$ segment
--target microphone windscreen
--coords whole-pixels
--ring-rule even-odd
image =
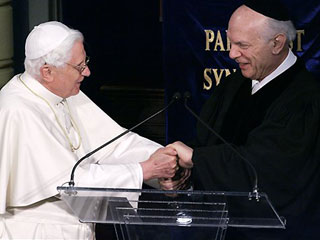
[[[172,99],[176,101],[179,100],[180,100],[181,96],[180,92],[177,92],[173,94]]]
[[[184,93],[184,99],[190,99],[191,97],[191,93],[187,91]]]

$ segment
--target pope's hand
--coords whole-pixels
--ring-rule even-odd
[[[177,153],[173,148],[167,147],[165,148],[161,148],[156,151],[151,155],[149,159],[145,161],[140,163],[142,168],[143,174],[143,181],[148,180],[156,178],[170,178],[174,176],[176,171],[179,167],[178,168],[177,157]]]

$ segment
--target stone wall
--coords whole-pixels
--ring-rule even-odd
[[[0,88],[12,77],[14,73],[13,64],[13,32],[12,13],[11,0],[0,0]]]

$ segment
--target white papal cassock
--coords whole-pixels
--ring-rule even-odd
[[[93,239],[93,226],[81,223],[71,213],[60,199],[56,198],[58,193],[56,188],[65,182],[69,181],[71,170],[78,159],[86,154],[126,130],[121,127],[99,108],[82,92],[67,99],[67,103],[70,109],[70,113],[76,124],[80,132],[82,142],[79,149],[74,152],[71,151],[68,141],[57,121],[56,116],[66,131],[73,145],[77,145],[80,140],[74,128],[66,116],[69,114],[65,107],[61,105],[62,98],[49,91],[28,74],[24,74],[16,76],[7,83],[0,92],[0,239]],[[160,145],[136,134],[129,133],[92,156],[81,164],[75,172],[75,180],[76,186],[83,186],[133,188],[141,188],[143,180],[141,165],[137,162],[146,160]],[[126,196],[132,199],[137,199],[138,195]]]

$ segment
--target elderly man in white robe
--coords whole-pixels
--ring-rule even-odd
[[[91,74],[87,65],[89,59],[86,54],[83,44],[83,36],[79,31],[71,29],[59,22],[47,22],[35,27],[28,36],[25,47],[25,72],[14,77],[4,86],[0,93],[0,239],[94,239],[94,230],[92,225],[80,223],[63,202],[58,197],[57,187],[68,180],[72,168],[78,159],[87,153],[111,139],[125,130],[94,104],[80,89],[81,82]],[[77,186],[87,186],[121,188],[141,188],[144,181],[162,177],[167,178],[173,177],[177,168],[176,153],[173,149],[165,149],[158,144],[133,133],[129,133],[93,155],[78,167],[75,182]],[[138,198],[135,194],[126,197],[133,199]]]

